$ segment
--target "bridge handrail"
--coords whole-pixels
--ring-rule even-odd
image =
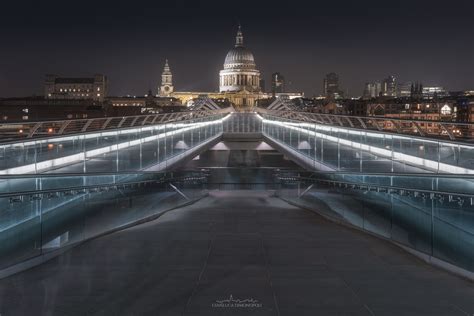
[[[453,141],[464,141],[473,140],[474,134],[474,123],[467,123],[444,121],[413,119],[404,119],[392,117],[370,116],[357,116],[341,114],[330,114],[299,111],[279,110],[269,110],[257,107],[256,112],[286,119],[304,122],[348,128],[352,128],[405,135],[414,136],[419,136],[429,138],[445,139]]]
[[[320,183],[342,188],[349,188],[354,190],[367,191],[365,192],[372,191],[395,194],[402,196],[411,196],[423,198],[438,199],[442,199],[447,198],[451,201],[458,201],[462,199],[469,199],[470,203],[474,201],[474,193],[467,193],[451,191],[417,188],[393,185],[385,185],[381,184],[357,181],[338,180],[306,177],[291,176],[285,177],[280,175],[277,179],[289,182],[303,182]],[[458,177],[450,177],[454,179]],[[391,176],[388,173],[387,176]]]
[[[205,110],[153,114],[129,116],[107,117],[102,117],[85,119],[53,120],[17,122],[0,123],[0,142],[5,143],[12,141],[24,140],[28,140],[45,137],[51,137],[99,131],[111,130],[119,128],[126,128],[146,126],[170,122],[181,121],[205,117],[221,113],[225,113],[226,109],[213,111]]]
[[[107,183],[87,184],[88,185],[59,187],[47,189],[33,190],[25,190],[10,192],[0,192],[0,199],[12,197],[24,197],[26,196],[33,200],[31,197],[42,197],[47,194],[54,193],[59,193],[67,195],[92,192],[91,190],[103,190],[116,189],[139,186],[145,186],[149,184],[166,183],[173,181],[179,182],[184,181],[195,181],[199,180],[201,181],[206,178],[206,175],[202,175],[196,174],[173,176],[172,173],[166,172],[151,172],[147,173],[127,173],[129,174],[138,175],[142,174],[149,175],[153,175],[161,178],[152,179],[128,181],[116,181]],[[63,175],[58,175],[58,177],[67,177],[67,173]],[[43,174],[41,176],[37,178],[43,178]],[[95,174],[91,175],[95,177]]]

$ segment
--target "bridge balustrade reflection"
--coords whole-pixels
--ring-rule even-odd
[[[281,172],[278,176],[280,187],[277,193],[280,197],[292,203],[318,212],[336,221],[346,223],[384,238],[425,255],[429,258],[438,259],[474,273],[474,176],[419,174],[365,174],[345,172],[326,172],[308,173],[304,175]]]
[[[265,114],[261,114],[263,135],[273,142],[304,158],[308,162],[307,165],[317,170],[339,170],[365,172],[417,172],[474,174],[474,145],[469,143],[412,136],[376,131],[333,126],[324,124],[306,122]]]
[[[0,277],[16,264],[26,262],[33,264],[46,260],[49,256],[87,240],[159,215],[172,208],[182,206],[202,197],[207,193],[206,188],[203,184],[206,176],[199,172],[163,173],[146,172],[148,173],[58,174],[13,176],[0,176],[0,181],[3,189],[0,194]]]

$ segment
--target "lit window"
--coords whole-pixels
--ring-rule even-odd
[[[451,113],[451,109],[447,104],[445,105],[441,108],[441,114],[446,115],[450,115]]]
[[[60,88],[60,92],[64,91],[62,90],[64,89]]]
[[[100,91],[100,87],[99,88],[98,86],[97,91]]]
[[[99,93],[98,92],[97,97],[100,97],[101,94]]]
[[[26,115],[24,116],[22,116],[23,121],[24,120],[28,120],[28,116]]]

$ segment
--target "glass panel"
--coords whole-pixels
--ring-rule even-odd
[[[306,180],[294,181],[290,183],[283,182],[278,194],[294,203],[346,222],[419,251],[446,261],[470,271],[474,271],[474,189],[474,178],[466,176],[441,177],[425,175],[371,175],[335,173],[316,173],[306,177],[312,178],[312,183]]]
[[[160,181],[166,176],[162,173],[123,174],[71,175],[66,176],[50,175],[39,177],[32,176],[19,179],[4,178],[0,180],[3,186],[22,190],[31,189],[33,182],[38,189],[21,195],[0,197],[0,269],[58,249],[76,244],[86,239],[151,216],[201,197],[204,192],[201,181],[183,181],[189,177],[177,178],[172,187],[169,182]],[[37,191],[41,188],[48,191]],[[113,185],[121,183],[125,185]]]
[[[35,200],[25,199],[21,200],[21,197],[5,197],[0,199],[0,269],[3,269],[41,254],[41,217],[39,213],[40,202]]]
[[[454,264],[470,271],[474,271],[474,206],[469,203],[464,203],[460,205],[459,201],[439,200],[439,199],[434,202],[433,253],[434,256],[443,260]]]

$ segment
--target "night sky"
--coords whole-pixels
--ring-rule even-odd
[[[245,44],[254,54],[258,69],[262,72],[268,90],[271,72],[280,71],[290,83],[288,90],[305,92],[308,97],[322,93],[322,79],[327,72],[339,73],[343,90],[354,96],[361,95],[365,81],[381,80],[391,73],[400,81],[422,81],[425,85],[440,84],[451,90],[474,89],[474,7],[471,1],[453,0],[449,1],[385,0],[369,1],[259,1],[255,0],[203,1],[89,1],[10,1],[2,4],[0,15],[0,97],[42,95],[44,74],[52,73],[67,77],[86,76],[101,72],[109,77],[109,95],[144,95],[151,87],[155,93],[166,57],[173,72],[175,89],[179,91],[215,91],[218,87],[218,75],[227,52],[233,46],[238,21],[242,24]]]

